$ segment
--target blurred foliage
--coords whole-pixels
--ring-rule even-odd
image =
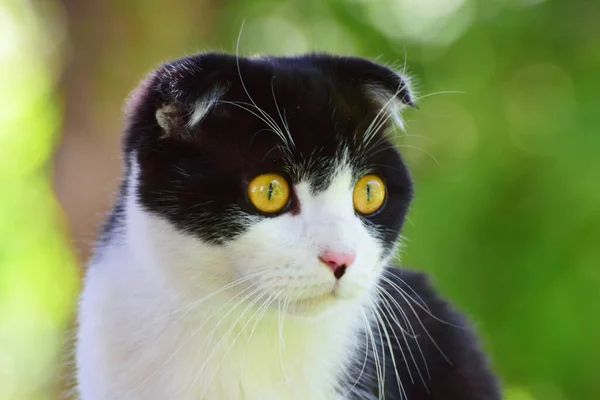
[[[51,155],[60,117],[53,91],[54,85],[52,51],[43,20],[26,3],[14,1],[1,1],[0,6],[0,399],[40,399],[47,398],[56,369],[59,349],[63,343],[64,328],[70,315],[78,282],[77,268],[62,229],[58,205],[54,199],[46,167]]]
[[[399,145],[413,170],[417,193],[405,231],[404,265],[431,271],[439,288],[473,318],[492,357],[495,369],[503,376],[508,400],[579,400],[600,398],[600,345],[600,117],[600,1],[491,0],[320,0],[122,1],[103,2],[114,14],[113,27],[105,22],[71,20],[68,29],[71,42],[95,28],[115,43],[94,68],[94,92],[89,100],[104,119],[114,119],[112,137],[118,139],[120,104],[141,75],[159,62],[190,52],[215,48],[234,52],[239,41],[240,54],[265,53],[287,54],[313,50],[368,56],[414,75],[420,109],[406,112],[407,132],[398,134]],[[62,114],[52,90],[61,52],[53,48],[66,23],[59,19],[47,26],[49,12],[34,14],[32,3],[0,0],[0,314],[0,399],[44,399],[41,389],[54,376],[59,339],[78,286],[59,211],[49,187],[48,163]]]

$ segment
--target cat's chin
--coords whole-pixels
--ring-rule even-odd
[[[321,296],[297,300],[290,302],[286,310],[287,315],[303,318],[309,318],[311,319],[325,317],[333,313],[340,312],[349,307],[356,299],[344,298],[333,292],[321,295]]]

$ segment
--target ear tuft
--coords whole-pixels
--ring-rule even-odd
[[[197,127],[227,91],[229,87],[228,83],[231,67],[231,56],[217,53],[202,53],[166,63],[151,72],[143,82],[133,91],[126,105],[125,113],[127,118],[130,141],[163,139],[174,136],[187,137],[190,129]]]
[[[155,115],[158,124],[162,129],[165,133],[160,137],[165,138],[171,135],[177,127],[181,126],[182,122],[181,121],[180,113],[177,107],[173,104],[167,104],[157,110]]]
[[[331,73],[342,84],[355,86],[362,89],[363,93],[381,110],[389,115],[399,126],[404,127],[399,113],[407,107],[415,107],[414,99],[409,85],[410,79],[397,73],[385,66],[361,57],[341,57],[315,53],[312,59],[314,64]]]
[[[364,84],[363,87],[366,95],[378,108],[388,115],[391,120],[403,131],[405,128],[404,122],[401,116],[402,112],[408,107],[418,109],[414,101],[414,95],[410,86],[411,80],[409,77],[401,75],[390,70],[390,74],[395,74],[387,83],[387,85],[380,81],[372,81]],[[398,85],[397,89],[392,90],[394,82]]]
[[[213,108],[227,91],[227,88],[223,86],[217,86],[202,96],[194,103],[191,115],[187,123],[187,128],[192,128],[201,122],[204,118]]]

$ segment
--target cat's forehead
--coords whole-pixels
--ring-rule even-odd
[[[269,131],[280,135],[272,137],[272,141],[278,141],[283,145],[294,146],[304,153],[318,151],[320,146],[347,141],[361,141],[370,124],[377,117],[381,107],[358,88],[342,84],[322,71],[300,67],[293,71],[258,64],[240,70],[238,78],[239,84],[228,86],[217,86],[212,92],[222,93],[218,96],[204,96],[192,112],[195,118],[193,126],[198,126],[200,132],[210,129],[227,130],[237,135],[241,139],[264,140],[266,135],[257,138],[262,131]]]
[[[215,170],[228,171],[232,174],[247,179],[262,173],[271,172],[283,173],[293,183],[308,182],[314,191],[323,191],[332,181],[333,177],[341,171],[350,171],[355,178],[366,173],[373,164],[394,165],[398,163],[397,152],[386,138],[379,133],[368,142],[365,138],[365,127],[346,118],[339,122],[334,112],[324,106],[323,111],[316,115],[312,110],[305,114],[300,109],[295,112],[287,112],[286,103],[279,105],[279,113],[262,106],[256,100],[253,113],[232,104],[224,104],[230,111],[225,113],[219,109],[222,105],[217,105],[202,122],[195,133],[199,138],[198,150],[207,161]]]
[[[209,97],[198,104],[193,112],[197,120],[191,132],[197,139],[196,143],[205,155],[214,159],[215,164],[224,163],[223,168],[235,169],[249,175],[276,169],[285,171],[294,181],[308,180],[315,186],[322,186],[328,183],[332,174],[343,166],[351,168],[357,175],[368,166],[366,162],[378,148],[391,147],[389,141],[384,137],[383,122],[386,116],[377,112],[381,109],[358,89],[342,85],[330,76],[313,68],[297,68],[293,71],[268,65],[258,64],[239,69],[240,85],[215,90],[221,94],[217,97]]]

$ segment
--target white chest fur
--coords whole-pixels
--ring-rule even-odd
[[[82,298],[78,355],[78,378],[82,400],[133,399],[337,399],[335,384],[357,342],[355,334],[358,321],[347,316],[357,313],[337,313],[318,320],[281,318],[276,308],[264,313],[258,302],[251,308],[247,308],[248,302],[239,303],[243,296],[233,300],[229,293],[223,292],[205,300],[192,309],[189,303],[183,303],[146,269],[139,267],[124,248],[108,248],[100,261],[90,269]]]
[[[122,232],[112,232],[110,244],[96,257],[86,278],[81,300],[77,349],[78,383],[81,400],[225,399],[270,400],[342,399],[344,390],[336,386],[347,369],[349,361],[364,341],[362,309],[386,260],[381,259],[382,248],[354,214],[351,199],[351,176],[347,171],[339,173],[326,192],[313,199],[303,183],[295,187],[304,209],[300,215],[255,221],[246,234],[227,245],[211,245],[176,229],[167,220],[144,211],[132,194],[127,196]],[[336,279],[317,259],[318,246],[333,239],[330,245],[353,248],[361,244],[356,260],[344,277],[335,300],[320,300],[310,308],[326,307],[327,312],[301,316],[285,310],[288,304],[300,301],[295,288],[301,287],[303,295],[318,296],[330,292]],[[137,181],[137,166],[132,162],[133,168],[130,178],[130,194]],[[285,292],[283,303],[268,302]],[[270,276],[264,276],[266,265]]]

